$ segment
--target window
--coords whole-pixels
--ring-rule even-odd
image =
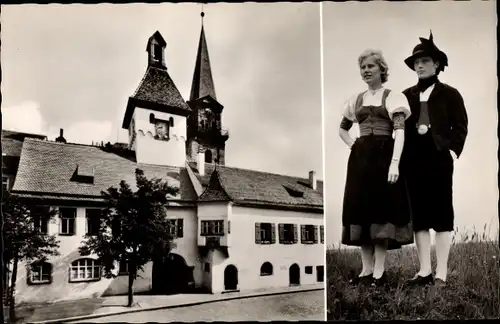
[[[205,162],[208,163],[212,163],[212,152],[210,150],[206,150],[205,153]]]
[[[324,243],[324,225],[320,225],[320,242],[323,243]]]
[[[313,267],[311,266],[305,266],[305,274],[312,274],[313,272]]]
[[[298,242],[297,225],[295,224],[279,224],[279,239],[281,244],[294,244]]]
[[[301,225],[301,242],[305,244],[314,244],[318,242],[318,235],[317,226],[313,225]]]
[[[224,235],[224,233],[223,220],[217,220],[213,221],[201,221],[201,235]]]
[[[316,266],[317,281],[319,282],[323,282],[324,280],[324,266]]]
[[[75,228],[76,212],[76,208],[59,208],[60,218],[60,234],[65,235],[75,235]]]
[[[49,220],[47,216],[46,216],[49,212],[49,207],[47,206],[37,206],[30,212],[33,214],[34,228],[39,232],[43,234],[48,234],[48,228]]]
[[[153,59],[159,61],[161,60],[162,56],[162,47],[160,45],[156,44],[154,44],[153,47]]]
[[[205,263],[204,266],[204,271],[208,273],[210,272],[210,263]]]
[[[125,260],[120,260],[119,265],[119,269],[118,274],[121,275],[128,274],[128,262]]]
[[[2,176],[2,187],[4,192],[9,191],[9,178],[5,176]]]
[[[167,221],[169,225],[169,234],[176,238],[182,238],[183,236],[183,219],[168,219]]]
[[[87,234],[92,235],[96,235],[99,233],[101,220],[101,210],[99,209],[86,209],[87,230]]]
[[[28,284],[44,284],[51,283],[52,264],[45,262],[36,262],[31,265],[29,271],[28,280]]]
[[[91,259],[86,258],[84,259],[80,259],[75,261],[71,264],[70,273],[70,282],[85,281],[89,281],[100,280],[101,274],[101,267],[98,261]]]
[[[263,263],[260,269],[260,275],[263,276],[269,276],[273,274],[273,267],[271,263],[270,262],[267,262]]]
[[[274,244],[276,241],[275,228],[275,224],[271,223],[255,223],[255,243],[258,244]]]
[[[169,126],[174,127],[174,121],[173,117],[170,117],[169,120]]]

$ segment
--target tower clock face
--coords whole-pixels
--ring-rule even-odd
[[[166,122],[162,121],[157,121],[155,125],[155,129],[156,135],[160,139],[165,139],[167,136],[167,127]]]

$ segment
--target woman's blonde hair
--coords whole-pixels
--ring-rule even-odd
[[[388,69],[389,71],[388,65],[383,56],[382,51],[379,50],[367,49],[359,56],[358,61],[359,66],[361,66],[362,62],[367,58],[372,56],[375,58],[375,62],[378,64],[381,71],[381,82],[383,83],[387,82],[389,74],[388,73]]]

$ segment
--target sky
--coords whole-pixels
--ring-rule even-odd
[[[2,31],[1,63],[2,67],[2,96],[3,128],[45,134],[53,141],[59,134],[59,129],[63,127],[65,138],[70,142],[90,144],[94,141],[128,142],[127,131],[120,129],[128,97],[134,93],[145,72],[147,64],[146,44],[149,37],[158,30],[167,42],[166,61],[168,71],[185,100],[189,99],[190,90],[201,26],[201,4],[184,4],[64,5],[53,4],[49,5],[2,5],[1,19]],[[319,4],[309,3],[254,4],[220,4],[204,5],[204,26],[218,101],[224,106],[222,125],[230,131],[230,137],[226,144],[226,165],[308,178],[309,170],[315,170],[319,179],[323,178],[321,99],[321,69]]]
[[[428,38],[430,28],[433,33],[435,44],[448,55],[449,66],[439,77],[441,81],[458,89],[464,98],[469,118],[469,133],[462,156],[455,162],[454,188],[455,225],[462,234],[471,233],[474,227],[481,234],[485,225],[487,234],[494,238],[498,235],[498,211],[497,156],[498,142],[496,133],[498,120],[497,112],[496,39],[496,19],[495,1],[438,1],[434,2],[363,2],[323,3],[324,86],[325,176],[326,243],[338,245],[341,237],[341,213],[349,150],[338,134],[343,104],[349,97],[365,90],[367,85],[361,80],[357,58],[367,48],[381,49],[389,66],[389,78],[385,86],[395,91],[401,91],[415,84],[417,80],[415,73],[404,64],[403,60],[411,54],[413,47],[419,43],[419,37]],[[357,126],[351,135],[357,135]]]

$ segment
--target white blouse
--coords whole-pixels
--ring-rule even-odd
[[[386,109],[388,113],[391,120],[393,119],[393,115],[398,112],[403,112],[405,116],[405,121],[411,114],[411,110],[410,110],[408,101],[406,97],[403,93],[395,91],[391,91],[386,99]],[[377,107],[382,105],[382,99],[385,88],[382,87],[374,92],[370,91],[366,91],[363,96],[362,101],[362,106],[375,106]],[[357,122],[355,114],[355,107],[357,99],[359,93],[349,98],[345,103],[343,109],[343,117],[344,117],[353,122]]]

